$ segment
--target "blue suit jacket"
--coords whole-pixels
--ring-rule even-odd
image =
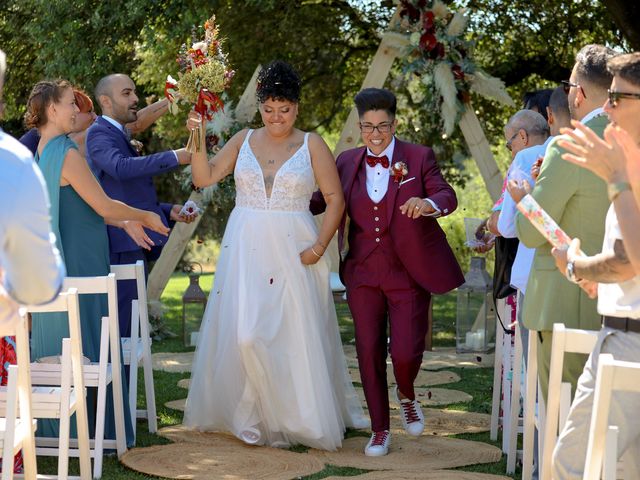
[[[98,118],[88,130],[86,141],[86,154],[88,163],[108,196],[121,201],[130,206],[158,213],[168,227],[172,204],[159,204],[152,176],[173,170],[179,165],[174,152],[170,151],[144,156],[138,156],[137,152],[133,149],[124,133],[102,117]],[[140,250],[133,240],[120,228],[107,226],[111,253],[119,253]],[[147,230],[148,234],[156,246],[164,245],[169,237]]]

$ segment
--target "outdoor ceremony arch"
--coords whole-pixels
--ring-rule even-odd
[[[500,196],[502,185],[502,175],[494,158],[488,141],[469,99],[463,101],[463,108],[458,124],[467,144],[469,152],[475,161],[492,200],[496,201]],[[383,87],[395,60],[408,54],[410,50],[410,36],[402,32],[401,5],[393,15],[362,83],[361,88],[375,87],[379,88]],[[200,215],[192,224],[177,223],[173,229],[160,257],[151,271],[148,281],[148,296],[150,300],[158,300],[180,259],[200,220]],[[254,117],[257,107],[257,102],[255,94],[256,82],[260,66],[258,66],[237,104],[234,112],[236,121],[242,124],[247,123]],[[333,152],[335,157],[345,150],[357,147],[359,137],[357,110],[353,107],[344,126],[339,140]],[[484,74],[475,78],[497,82],[501,87],[498,92],[486,93],[487,88],[475,90],[477,92],[512,106],[514,102],[503,89],[501,82]],[[339,260],[336,237],[327,250],[332,271],[337,271]],[[446,11],[452,22],[463,22],[462,31],[467,26],[465,13]],[[201,206],[203,196],[199,193],[194,191],[189,198]]]

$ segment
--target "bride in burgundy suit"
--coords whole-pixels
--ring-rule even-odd
[[[432,293],[444,293],[462,285],[464,277],[436,217],[452,213],[458,205],[455,192],[442,176],[432,150],[425,146],[407,143],[396,138],[396,99],[393,93],[384,89],[369,88],[361,91],[355,98],[364,146],[343,152],[337,157],[337,165],[345,197],[346,211],[339,228],[339,246],[341,253],[340,273],[347,290],[347,300],[354,319],[357,352],[361,378],[372,423],[372,435],[365,449],[367,456],[387,455],[390,442],[388,388],[386,370],[387,346],[387,325],[390,333],[389,349],[397,385],[395,394],[401,406],[401,416],[406,433],[413,436],[420,436],[424,428],[424,418],[414,392],[414,381],[420,368],[428,325],[427,314]],[[324,210],[321,195],[314,195],[311,207],[314,214]]]

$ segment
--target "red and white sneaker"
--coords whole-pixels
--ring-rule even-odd
[[[388,454],[390,442],[391,435],[389,430],[385,430],[380,432],[373,432],[370,439],[365,448],[364,452],[366,456],[383,456]]]
[[[398,392],[398,388],[396,385],[395,392],[396,399],[400,406],[402,423],[406,433],[412,436],[420,436],[424,430],[424,417],[419,402],[416,400],[404,399],[400,400]]]

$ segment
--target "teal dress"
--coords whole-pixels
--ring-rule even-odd
[[[110,272],[109,247],[105,222],[78,194],[71,185],[60,187],[61,170],[68,148],[77,148],[76,144],[66,136],[58,136],[48,142],[41,155],[36,157],[46,183],[51,205],[52,230],[56,235],[56,243],[63,257],[68,277],[105,276]],[[32,335],[32,359],[61,354],[62,339],[69,337],[67,313],[33,314]],[[79,295],[81,331],[83,354],[93,362],[98,362],[100,351],[101,319],[108,314],[107,298],[106,294],[83,295]],[[105,438],[115,439],[114,411],[111,386],[108,387],[105,426]],[[97,402],[97,388],[88,388],[87,401],[90,436],[94,437]],[[131,447],[134,438],[129,411],[128,386],[123,384],[123,397],[127,443]],[[38,436],[58,436],[58,420],[38,420]]]

